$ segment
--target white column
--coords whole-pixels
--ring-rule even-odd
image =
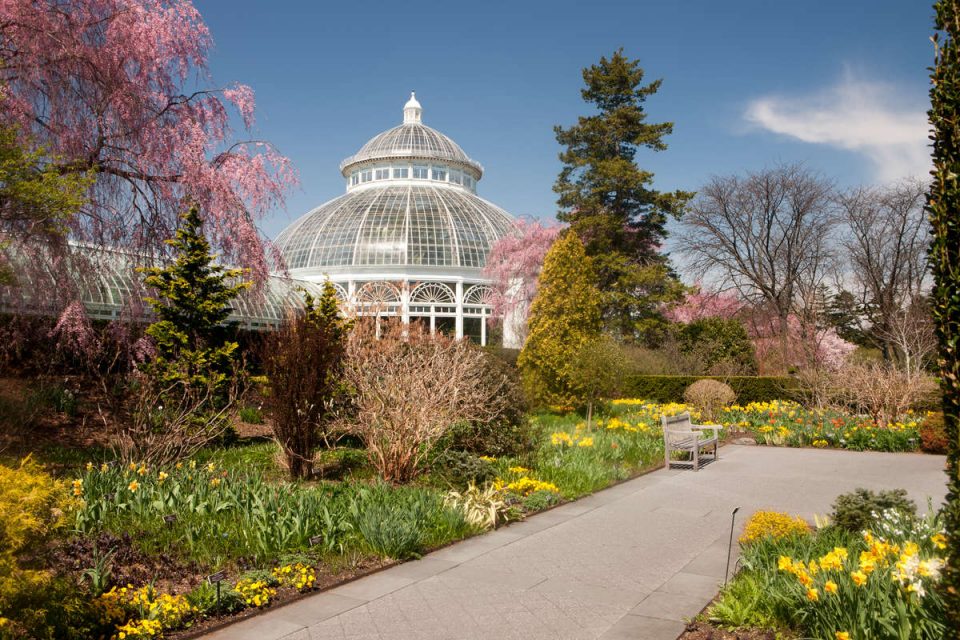
[[[486,334],[487,328],[487,321],[488,317],[485,308],[481,308],[481,340],[480,342],[481,346],[486,346],[487,342],[487,338]]]
[[[455,335],[456,339],[462,339],[464,335],[463,324],[464,315],[463,312],[463,305],[464,289],[462,281],[458,281],[456,285],[456,290],[455,294],[456,298],[456,310]]]

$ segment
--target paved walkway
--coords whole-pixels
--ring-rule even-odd
[[[716,593],[723,580],[732,508],[739,506],[738,528],[754,510],[769,508],[794,512],[812,519],[814,513],[827,513],[836,494],[856,488],[906,488],[923,509],[928,495],[939,505],[945,493],[944,457],[933,456],[731,446],[722,448],[720,460],[696,473],[680,470],[661,470],[499,530],[434,552],[430,555],[288,605],[211,634],[209,640],[446,639],[632,638],[673,640]]]

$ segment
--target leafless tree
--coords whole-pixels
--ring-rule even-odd
[[[937,340],[934,331],[933,318],[925,298],[919,296],[906,304],[905,308],[895,311],[875,332],[878,338],[882,340],[901,369],[910,377],[923,376],[926,368],[937,349]]]
[[[814,323],[817,307],[813,303],[831,271],[834,257],[831,241],[835,191],[829,181],[801,165],[791,164],[778,166],[742,176],[733,175],[713,178],[699,190],[697,197],[683,217],[679,246],[701,277],[710,276],[738,292],[741,297],[772,315],[776,332],[781,341],[782,351],[786,354],[790,317],[794,316],[804,324]]]
[[[354,409],[343,427],[363,440],[371,461],[383,479],[393,482],[406,482],[415,476],[430,448],[456,422],[493,420],[503,409],[505,377],[498,385],[485,378],[490,369],[482,366],[485,354],[467,341],[453,339],[443,335],[431,335],[416,324],[405,325],[399,321],[360,317],[348,341],[344,377],[353,390]]]
[[[926,185],[918,180],[909,180],[886,187],[854,189],[840,195],[838,201],[844,229],[842,244],[847,261],[844,279],[852,284],[853,292],[886,360],[896,362],[899,358],[897,342],[905,323],[915,324],[916,316],[909,308],[921,296],[928,276],[927,251],[930,242],[929,229],[923,209],[925,198]]]
[[[230,426],[245,386],[240,381],[240,367],[237,366],[225,389],[216,380],[196,385],[185,384],[181,381],[161,382],[141,374],[136,374],[136,381],[124,403],[114,440],[114,448],[122,462],[146,462],[156,465],[170,464],[184,459],[223,435]]]

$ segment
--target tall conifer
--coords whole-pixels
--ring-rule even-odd
[[[558,142],[566,148],[559,156],[564,166],[554,186],[559,196],[559,220],[568,222],[584,243],[587,254],[594,259],[602,301],[603,320],[607,327],[629,337],[642,337],[662,322],[659,312],[660,302],[678,299],[683,289],[670,269],[666,257],[658,251],[666,235],[665,225],[668,218],[678,216],[692,194],[680,191],[667,193],[652,188],[653,174],[640,168],[634,160],[640,147],[658,151],[667,149],[663,138],[673,132],[671,122],[647,123],[643,103],[660,89],[660,79],[643,85],[644,72],[638,61],[627,58],[621,50],[582,71],[586,87],[581,92],[583,99],[597,109],[595,114],[580,117],[570,128],[554,127]]]

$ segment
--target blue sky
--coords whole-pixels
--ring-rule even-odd
[[[257,136],[272,141],[298,168],[302,185],[289,194],[286,210],[276,210],[261,225],[270,238],[302,213],[344,192],[337,165],[372,136],[401,122],[402,106],[413,88],[424,107],[424,122],[450,136],[487,169],[477,193],[515,214],[552,219],[556,212],[552,186],[560,167],[552,125],[569,125],[588,110],[580,98],[581,70],[619,47],[640,60],[648,79],[663,78],[663,88],[647,102],[650,120],[676,123],[666,152],[640,151],[638,164],[656,173],[656,188],[694,190],[710,176],[741,172],[781,162],[801,161],[844,185],[881,182],[926,171],[925,117],[932,14],[929,3],[916,0],[766,2],[758,0],[608,1],[418,2],[414,1],[314,2],[234,0],[194,0],[214,35],[210,69],[217,85],[239,80],[255,88],[258,109]]]

